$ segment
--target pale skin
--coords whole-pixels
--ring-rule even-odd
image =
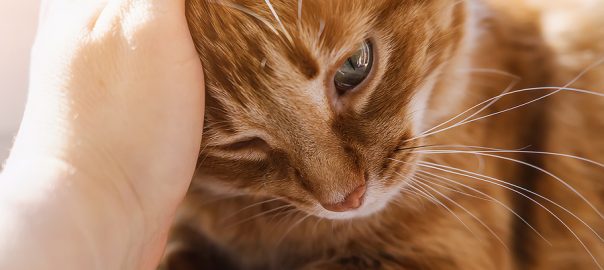
[[[183,198],[193,175],[200,145],[203,120],[203,72],[186,23],[183,0],[48,0],[43,3],[38,34],[33,48],[29,95],[25,116],[13,149],[2,173],[0,184],[0,269],[154,269],[161,258],[169,228],[176,208]]]

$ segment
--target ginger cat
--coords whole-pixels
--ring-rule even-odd
[[[207,269],[565,269],[604,269],[604,164],[604,74],[604,2],[599,0],[564,1],[476,0],[188,0],[187,11],[190,28],[205,69],[207,91],[206,120],[198,172],[177,219],[162,268],[168,270]]]

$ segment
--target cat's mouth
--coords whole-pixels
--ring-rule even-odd
[[[404,181],[395,187],[386,187],[379,183],[381,181],[367,181],[366,189],[359,203],[358,207],[347,209],[343,211],[339,209],[336,211],[318,203],[311,209],[308,212],[318,217],[327,219],[338,220],[345,220],[369,217],[382,211],[400,194],[400,190],[408,183]]]
[[[417,168],[417,163],[420,157],[408,150],[412,147],[397,146],[394,151],[394,155],[390,153],[384,157],[385,163],[380,167],[366,169],[364,176],[365,182],[362,196],[356,201],[354,197],[352,198],[353,206],[347,209],[333,209],[316,202],[311,210],[307,212],[321,218],[336,220],[345,220],[366,218],[380,213],[386,209],[389,205],[400,205],[405,203],[402,197],[406,193],[405,190],[412,184]]]
[[[314,199],[305,200],[307,202],[297,207],[297,208],[309,214],[322,218],[334,220],[346,220],[364,218],[370,217],[383,211],[391,204],[400,204],[404,202],[398,201],[406,188],[411,184],[415,174],[416,166],[417,156],[406,152],[399,152],[398,159],[388,158],[389,161],[379,173],[366,171],[364,175],[364,184],[350,192],[339,191],[340,195],[335,197],[342,198],[337,204],[327,204],[323,202],[316,196],[311,195]],[[349,194],[342,197],[342,193]],[[398,146],[397,149],[403,149]]]

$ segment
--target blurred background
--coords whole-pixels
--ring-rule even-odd
[[[0,0],[0,164],[2,164],[8,154],[14,136],[17,130],[22,116],[27,92],[28,82],[29,52],[33,41],[37,23],[38,8],[40,0]]]

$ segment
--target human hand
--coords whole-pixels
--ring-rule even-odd
[[[122,252],[124,258],[104,262],[102,269],[133,268],[153,268],[161,254],[171,219],[178,204],[182,200],[192,178],[199,150],[203,119],[203,73],[186,22],[183,0],[50,0],[43,3],[38,35],[33,49],[29,98],[23,123],[6,167],[0,189],[4,200],[27,210],[18,214],[26,219],[58,219],[59,224],[45,226],[47,231],[60,230],[65,226],[72,230],[71,239],[60,239],[67,242],[84,238],[95,242],[90,252],[103,259]],[[47,239],[36,238],[31,241],[42,242]],[[49,231],[43,237],[54,238]],[[70,224],[60,225],[61,218]]]

